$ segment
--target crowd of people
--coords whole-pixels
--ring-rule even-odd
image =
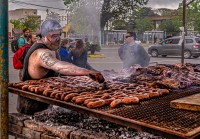
[[[84,43],[81,39],[77,41],[76,46],[71,49],[69,40],[65,39],[61,40],[61,34],[62,28],[58,21],[51,19],[46,19],[42,24],[40,28],[40,34],[30,34],[30,30],[26,28],[23,32],[22,36],[18,39],[18,46],[20,47],[29,46],[24,55],[23,63],[23,67],[20,71],[19,77],[21,81],[43,79],[41,78],[53,77],[62,75],[81,76],[88,76],[92,79],[100,83],[104,83],[104,78],[102,74],[98,71],[93,68],[87,61],[88,53]],[[118,50],[119,56],[122,60],[124,69],[129,68],[134,65],[138,64],[142,66],[148,66],[150,58],[146,52],[143,47],[135,43],[136,34],[133,32],[127,32],[126,37],[126,43]],[[30,99],[20,96],[18,96],[17,108],[18,112],[25,114],[30,114],[47,109],[49,105],[45,103]]]

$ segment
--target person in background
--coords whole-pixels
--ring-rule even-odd
[[[123,68],[126,69],[130,68],[132,66],[137,64],[143,67],[147,66],[149,65],[150,57],[143,47],[136,43],[135,42],[136,36],[135,32],[127,32],[125,39],[125,44],[121,47],[118,49],[118,52],[119,56],[123,63]]]
[[[25,57],[27,53],[31,46],[35,43],[37,39],[36,40],[36,35],[34,34],[29,34],[27,37],[27,42],[24,44],[25,45],[21,47],[26,47],[25,51],[24,52],[23,57]],[[20,69],[19,72],[19,79],[22,80],[22,69]]]
[[[79,39],[81,40],[78,40],[76,44],[75,49],[72,49],[70,53],[69,52],[69,57],[70,63],[71,63],[79,67],[86,68],[87,62],[87,58],[88,54],[86,49],[85,48],[83,40]]]
[[[69,62],[75,64],[77,66],[88,69],[89,70],[98,71],[92,67],[87,61],[88,54],[84,44],[83,39],[82,41],[81,39],[77,41],[75,48],[71,49],[71,51],[69,53]]]
[[[87,76],[94,80],[94,81],[98,81],[99,83],[103,83],[105,80],[103,76],[100,72],[93,71],[78,67],[72,64],[67,62],[61,61],[58,59],[59,55],[57,50],[59,49],[60,44],[62,27],[58,21],[51,19],[46,19],[42,24],[40,28],[42,38],[40,43],[37,42],[33,44],[34,45],[30,48],[25,57],[23,68],[22,77],[22,81],[31,80],[38,80],[44,78],[52,77],[56,77],[60,74],[64,75],[77,76]],[[18,96],[17,107],[17,112],[25,114],[32,115],[37,112],[47,109],[49,106],[49,104],[35,100],[27,98],[22,96]]]
[[[30,33],[30,30],[28,28],[24,28],[26,29],[23,29],[22,37],[21,35],[20,38],[18,40],[18,48],[22,47],[20,46],[25,46],[23,45],[27,42],[27,38]]]
[[[60,57],[62,62],[63,61],[69,62],[68,58],[69,52],[68,54],[69,40],[67,39],[63,39],[61,42],[60,48],[59,51]]]

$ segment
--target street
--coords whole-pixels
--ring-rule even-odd
[[[104,58],[88,58],[88,62],[96,69],[100,71],[105,70],[111,70],[120,71],[122,68],[122,63],[118,55],[118,48],[120,47],[110,47],[112,48],[106,47],[108,48],[102,48],[100,52],[96,52],[102,54],[106,57]],[[165,57],[167,58],[159,57],[155,57],[157,58],[151,57],[150,63],[153,63],[149,65],[154,65],[156,64],[153,62],[157,62],[160,64],[170,64],[181,63],[181,57]],[[17,82],[19,81],[18,76],[18,70],[16,70],[13,68],[12,61],[13,54],[10,49],[9,52],[9,82]],[[12,113],[12,112],[16,112],[16,108],[17,96],[13,94],[9,94],[9,112]],[[187,59],[186,58],[185,63],[193,63],[197,64],[200,63],[200,58],[196,58],[198,59]],[[145,47],[145,49],[146,51],[148,47]]]

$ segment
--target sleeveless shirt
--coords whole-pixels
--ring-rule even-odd
[[[49,106],[49,104],[38,101],[21,96],[18,96],[17,105],[17,111],[20,113],[31,115],[32,115],[37,112],[42,111],[48,108]],[[26,55],[24,61],[23,69],[22,74],[22,81],[30,80],[32,79],[29,74],[28,71],[29,57],[30,59],[31,54],[36,50],[40,48],[50,49],[44,44],[42,43],[35,43],[29,50]],[[59,76],[54,72],[56,71],[50,70],[49,71],[43,78]]]

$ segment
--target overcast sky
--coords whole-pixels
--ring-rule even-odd
[[[149,0],[148,6],[149,6],[153,8],[164,8],[177,9],[180,2],[182,2],[182,0]],[[17,0],[15,1],[19,1],[23,2],[36,4],[50,6],[48,7],[64,8],[65,8],[64,3],[63,5],[63,0]],[[9,2],[9,8],[10,10],[18,8],[29,8],[31,7],[36,8],[42,10],[46,9],[44,8],[37,7],[33,6],[30,6],[25,4],[15,3]],[[11,1],[13,1],[11,0],[9,0]],[[14,1],[16,0],[13,0]]]
[[[162,8],[177,9],[179,5],[180,2],[182,2],[182,0],[149,0],[148,7],[157,8]],[[20,1],[22,2],[35,4],[45,6],[58,8],[65,9],[65,4],[64,6],[63,0],[17,0],[15,1]],[[46,9],[48,9],[49,8],[34,6],[21,3],[13,2],[16,0],[10,0],[9,5],[9,10],[12,10],[22,8],[33,8],[38,9],[38,14],[42,16],[42,18],[43,20],[46,16]],[[59,10],[49,9],[58,13],[60,13],[60,15],[64,15],[66,14],[64,10]]]
[[[182,0],[149,0],[148,5],[149,7],[156,8],[162,8],[177,9],[178,7],[180,2],[181,4]]]

